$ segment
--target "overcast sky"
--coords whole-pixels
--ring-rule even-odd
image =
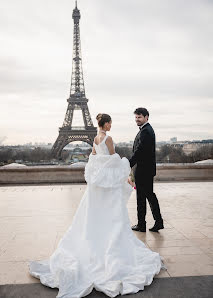
[[[78,6],[81,12],[80,28],[83,66],[86,94],[90,111],[94,124],[96,124],[95,116],[100,112],[109,113],[112,117],[113,122],[111,134],[115,142],[133,140],[138,129],[134,121],[134,109],[141,106],[147,108],[150,113],[150,122],[155,130],[157,141],[167,140],[175,136],[180,140],[188,140],[213,138],[213,0],[78,0]],[[73,28],[72,11],[75,5],[75,0],[21,0],[17,1],[7,0],[0,0],[0,26],[1,30],[0,41],[0,140],[6,137],[2,144],[17,144],[29,142],[54,142],[58,135],[58,128],[62,125],[66,111],[71,79],[73,38]]]

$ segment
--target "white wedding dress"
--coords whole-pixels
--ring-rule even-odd
[[[126,182],[130,171],[129,161],[125,158],[121,158],[117,153],[110,155],[105,142],[107,135],[99,145],[95,145],[96,155],[90,154],[88,163],[85,168],[85,178],[87,182],[87,187],[73,219],[72,224],[61,239],[54,253],[47,260],[33,261],[29,262],[29,270],[31,275],[39,279],[42,284],[52,288],[60,288],[57,297],[70,298],[74,298],[83,297],[89,294],[94,288],[110,297],[132,293],[135,293],[152,283],[154,275],[159,273],[161,269],[167,269],[163,262],[163,258],[156,252],[151,251],[142,241],[137,238],[132,230],[126,205],[132,191],[132,187]]]

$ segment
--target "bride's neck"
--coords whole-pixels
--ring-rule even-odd
[[[106,131],[101,129],[99,131],[100,134],[101,132],[106,134]]]

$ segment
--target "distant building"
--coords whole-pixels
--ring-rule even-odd
[[[190,154],[195,151],[201,148],[203,148],[209,145],[210,144],[206,144],[198,142],[199,143],[192,143],[184,144],[183,147],[182,147],[185,154]]]
[[[172,137],[171,139],[170,137],[170,142],[173,143],[177,142],[177,137]]]
[[[76,154],[78,154],[76,153],[82,154],[83,150],[79,147],[77,147],[73,149],[72,152]]]

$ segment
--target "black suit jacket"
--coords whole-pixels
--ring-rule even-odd
[[[137,171],[141,169],[140,173],[141,171],[145,176],[149,175],[150,176],[155,176],[156,174],[156,150],[155,135],[154,131],[152,127],[149,123],[146,123],[138,133],[135,139],[133,147],[133,154],[131,158],[129,160],[131,168],[132,167],[137,164]]]

